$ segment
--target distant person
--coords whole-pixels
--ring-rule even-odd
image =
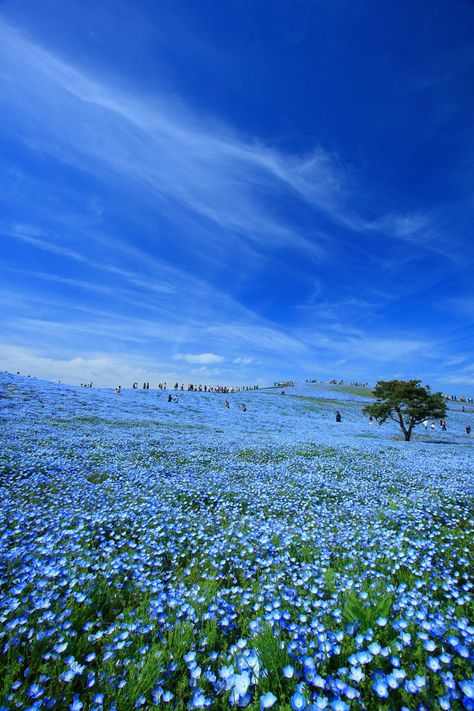
[[[116,394],[121,394],[121,386],[119,385],[115,390]]]
[[[445,419],[441,419],[440,422],[441,429],[444,431],[446,431],[446,423]]]
[[[225,403],[225,407],[227,411],[230,409],[230,404],[228,400],[226,400]]]
[[[468,425],[466,427],[466,432],[469,436],[471,432],[471,427],[472,426]]]
[[[426,418],[423,422],[423,427],[424,425],[425,431],[428,427],[428,425],[429,423],[427,419]]]
[[[280,394],[283,395],[285,395],[285,391],[283,389]]]
[[[374,416],[370,415],[369,420],[369,424],[372,425],[373,423],[373,417]]]
[[[336,422],[342,422],[342,418],[340,413],[338,410],[336,413]]]
[[[173,399],[171,393],[168,396],[168,402],[172,402]]]
[[[431,429],[434,429],[432,430],[436,429],[436,425],[434,421],[433,421],[431,425]]]
[[[248,411],[247,410],[245,403],[242,403],[241,406],[241,410],[244,412]]]

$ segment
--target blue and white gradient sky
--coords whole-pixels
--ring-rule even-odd
[[[0,276],[0,368],[68,382],[126,386],[135,380],[265,384],[279,378],[338,378],[368,380],[417,377],[446,392],[471,392],[474,388],[474,232],[474,3],[468,0],[402,0],[394,2],[338,0],[176,0],[3,0],[0,4],[0,233],[2,237]]]

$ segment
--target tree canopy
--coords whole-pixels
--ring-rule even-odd
[[[374,394],[377,399],[375,403],[365,406],[363,411],[367,414],[379,419],[381,424],[388,419],[395,421],[403,431],[405,440],[409,442],[414,427],[427,419],[437,419],[446,417],[446,404],[444,396],[440,392],[432,393],[429,386],[421,386],[421,380],[411,380],[407,381],[393,380],[387,381],[379,380],[374,389]]]

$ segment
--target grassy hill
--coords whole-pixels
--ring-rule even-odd
[[[297,385],[284,395],[272,390],[234,394],[178,393],[178,403],[167,403],[167,392],[86,390],[0,373],[0,602],[2,653],[0,660],[0,703],[4,708],[149,709],[161,704],[178,709],[201,708],[317,708],[443,708],[445,696],[456,709],[469,703],[473,627],[467,622],[472,615],[472,442],[463,430],[468,416],[456,404],[450,412],[447,433],[418,431],[411,443],[402,442],[396,425],[371,426],[360,410],[371,394],[336,386]],[[342,423],[335,423],[335,410],[342,412]]]

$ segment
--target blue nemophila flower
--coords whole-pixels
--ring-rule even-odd
[[[222,679],[227,680],[230,678],[234,676],[235,672],[234,667],[231,665],[227,666],[223,666],[219,671],[219,675]]]
[[[372,662],[373,656],[367,651],[363,650],[354,655],[354,656],[357,663],[363,665],[368,664],[371,660]]]
[[[191,679],[196,680],[200,678],[202,671],[201,667],[197,666],[195,666],[190,669],[190,673]]]
[[[294,678],[293,677],[295,672],[294,667],[290,665],[286,665],[282,670],[282,676],[288,679]]]
[[[364,679],[365,675],[363,671],[360,667],[352,666],[349,673],[349,679],[354,682],[358,683]]]
[[[312,681],[312,685],[317,688],[324,689],[326,685],[325,679],[321,676],[317,674],[314,674],[313,677]]]
[[[393,672],[386,676],[386,681],[390,689],[397,689],[400,685],[400,683],[404,680],[406,675],[404,673],[401,679],[398,674],[397,674]]]
[[[74,697],[73,701],[69,706],[69,710],[72,711],[79,711],[83,708],[83,704],[80,700],[78,696],[79,695],[74,695]]]
[[[352,700],[353,700],[360,697],[360,692],[356,689],[348,685],[346,685],[344,691],[344,695],[347,699]]]
[[[205,696],[205,695],[201,690],[197,689],[194,693],[192,698],[189,704],[189,708],[193,709],[204,708],[211,705],[212,703],[211,699]]]
[[[163,688],[161,686],[157,686],[152,692],[152,700],[155,705],[158,705],[160,702],[164,692]]]
[[[459,682],[459,686],[461,690],[466,697],[471,700],[474,700],[474,682],[470,680],[464,680]]]
[[[146,698],[143,694],[136,699],[134,704],[134,708],[139,708],[143,707],[146,703]]]
[[[264,694],[260,696],[260,709],[265,709],[270,708],[276,703],[277,699],[277,698],[274,694],[269,691]]]
[[[98,693],[93,696],[93,703],[99,705],[99,706],[103,704],[104,702],[104,694],[102,693]]]
[[[337,699],[333,701],[332,701],[330,705],[331,709],[334,711],[346,711],[350,708],[348,704],[346,703],[341,699]]]
[[[161,700],[166,703],[168,703],[172,701],[174,697],[174,695],[170,690],[166,690],[161,696]]]
[[[368,650],[373,656],[377,656],[381,651],[381,647],[378,643],[374,642],[368,646]]]
[[[44,695],[44,690],[38,685],[40,684],[33,684],[28,688],[26,693],[28,697],[33,699],[34,700],[38,699],[42,696]]]
[[[470,655],[469,649],[464,645],[460,644],[458,644],[455,648],[455,650],[459,656],[465,659],[469,659]]]
[[[74,679],[76,675],[74,671],[70,669],[67,669],[59,675],[59,679],[64,682],[66,683],[70,682]]]
[[[298,691],[292,695],[290,700],[291,708],[295,711],[299,711],[306,708],[307,702],[304,696]]]
[[[243,694],[239,694],[237,689],[233,688],[230,693],[229,698],[229,703],[233,706],[237,706],[241,708],[245,708],[251,701],[251,695],[247,692]]]
[[[438,671],[442,668],[441,664],[438,658],[430,656],[429,655],[426,664],[429,670],[436,673]]]
[[[237,675],[234,675],[233,680],[233,687],[234,691],[239,695],[237,696],[242,696],[246,694],[251,682],[250,677],[247,671],[244,671]]]
[[[388,698],[389,694],[389,684],[385,678],[378,678],[373,682],[372,687],[378,698]]]

